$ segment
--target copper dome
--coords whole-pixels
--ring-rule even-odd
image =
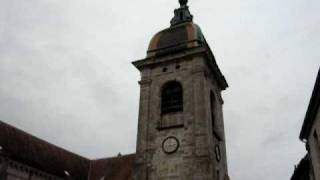
[[[186,49],[197,47],[204,46],[206,43],[205,39],[201,31],[200,27],[192,22],[184,22],[186,23],[179,24],[166,29],[156,34],[152,39],[149,45],[148,51],[147,52],[147,56],[149,57],[168,54],[169,53],[180,51]]]

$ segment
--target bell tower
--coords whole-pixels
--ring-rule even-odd
[[[139,116],[138,124],[137,151],[134,173],[134,180],[228,180],[225,137],[222,107],[223,103],[221,92],[229,86],[216,63],[214,56],[199,27],[193,23],[193,18],[187,5],[187,0],[180,0],[180,8],[176,9],[170,27],[159,32],[151,40],[146,58],[132,63],[141,72]]]

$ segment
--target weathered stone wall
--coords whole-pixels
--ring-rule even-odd
[[[207,97],[207,113],[209,118],[211,122],[210,122],[208,127],[212,127],[207,130],[209,130],[208,134],[210,134],[209,139],[210,137],[209,142],[213,143],[209,143],[209,147],[211,158],[212,160],[216,162],[214,169],[215,172],[217,176],[220,176],[216,179],[221,179],[223,180],[225,175],[228,174],[227,166],[226,143],[225,131],[224,127],[223,108],[224,101],[223,100],[221,96],[221,90],[215,80],[213,74],[210,73],[209,68],[207,71],[208,74],[206,83],[208,84],[206,93],[205,93]],[[214,94],[214,126],[212,126],[211,108],[210,101],[210,92],[211,90]],[[217,145],[220,148],[221,152],[221,160],[218,161],[216,155],[215,149]],[[218,139],[217,135],[222,139]],[[216,135],[213,135],[215,131]]]
[[[310,130],[310,134],[308,140],[310,151],[312,167],[315,180],[320,180],[320,109],[319,107],[311,132]]]
[[[155,180],[222,180],[227,170],[224,130],[222,110],[222,102],[220,91],[212,74],[206,64],[206,60],[201,55],[197,55],[168,61],[142,69],[141,76],[140,106],[139,115],[136,170],[137,172],[136,179],[142,180],[146,179]],[[183,88],[183,112],[161,115],[161,89],[163,85],[170,81],[176,81],[180,82]],[[172,154],[167,154],[163,152],[162,146],[163,140],[170,136],[174,136],[179,140],[180,144],[178,151]],[[214,93],[216,98],[215,105],[215,117],[216,121],[215,130],[222,138],[221,142],[214,137],[211,122],[210,93],[211,89]],[[215,153],[215,146],[220,145],[222,159],[218,162]]]

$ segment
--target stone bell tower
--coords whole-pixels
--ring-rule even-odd
[[[221,92],[229,86],[216,63],[214,56],[199,27],[193,23],[193,18],[187,5],[187,0],[180,0],[180,8],[176,9],[170,27],[156,34],[151,40],[146,58],[132,63],[141,71],[139,118],[137,144],[137,155],[134,170],[134,180],[228,180],[225,138],[222,108],[223,103]]]

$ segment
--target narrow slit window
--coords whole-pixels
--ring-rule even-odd
[[[212,129],[214,129],[215,123],[215,111],[214,113],[215,109],[215,97],[213,92],[211,90],[210,93],[210,103],[211,117],[212,125]]]
[[[180,20],[183,20],[183,12],[180,12]]]
[[[315,130],[313,134],[314,139],[316,146],[315,144],[316,148],[314,149],[316,149],[316,153],[319,160],[320,162],[320,144],[318,134],[319,133]]]
[[[315,130],[313,135],[314,137],[318,142],[318,135],[316,131]]]
[[[320,146],[319,137],[317,131],[315,130],[313,134],[313,136],[317,145],[319,148],[320,151]]]
[[[181,84],[175,81],[173,81],[166,84],[165,84],[162,90],[161,109],[162,114],[170,113],[174,112],[178,112],[183,111],[183,95],[182,88]]]

